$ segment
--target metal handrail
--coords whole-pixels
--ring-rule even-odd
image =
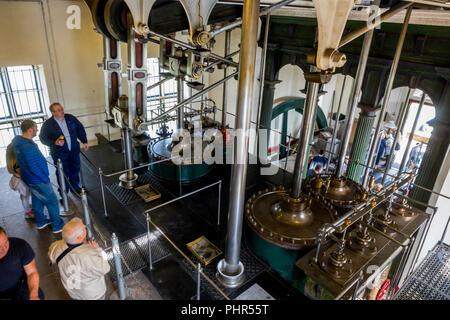
[[[113,173],[108,174],[100,173],[105,177],[110,177],[122,174],[127,172],[136,170],[142,168],[147,167],[151,165],[160,163],[165,162],[171,160],[170,158],[166,158],[168,159],[159,160],[157,161],[144,164],[137,167],[132,168],[128,169]]]
[[[181,196],[154,207],[147,210],[143,213],[144,215],[153,211],[169,204],[177,201],[187,197],[204,190],[214,186],[222,183],[221,179],[216,182],[211,184]]]
[[[149,222],[154,226],[157,231],[161,233],[166,240],[187,260],[194,268],[195,269],[197,268],[196,264],[180,249],[178,247],[158,226],[151,220]],[[201,271],[199,269],[199,273],[227,300],[231,300],[211,279]]]

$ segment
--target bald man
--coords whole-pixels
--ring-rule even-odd
[[[105,299],[106,289],[105,275],[110,269],[105,252],[99,246],[96,242],[86,238],[86,227],[79,218],[73,218],[62,229],[62,239],[51,244],[48,253],[49,258],[53,264],[57,263],[63,285],[71,298],[77,300],[101,300]]]

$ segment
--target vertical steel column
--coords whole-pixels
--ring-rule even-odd
[[[179,76],[178,78],[177,76],[177,103],[179,103],[183,102],[184,98],[184,87],[183,76]],[[177,129],[183,129],[184,127],[184,106],[181,106],[177,111]]]
[[[399,120],[397,126],[397,131],[394,140],[390,155],[388,157],[386,163],[386,169],[384,173],[382,181],[382,183],[383,187],[387,178],[387,174],[388,172],[394,157],[393,157],[395,149],[395,147],[398,142],[400,134],[400,132],[399,128],[402,127],[405,120],[409,104],[410,97],[414,89],[410,88],[409,87],[407,96],[405,101],[400,112]]]
[[[125,300],[126,298],[126,293],[122,268],[121,261],[121,256],[119,244],[118,239],[115,233],[112,233],[112,249],[114,260],[115,266],[118,285],[119,295],[120,300]]]
[[[259,0],[245,0],[244,4],[241,43],[242,44],[240,57],[239,80],[236,123],[237,135],[237,140],[235,144],[234,161],[230,189],[230,193],[227,236],[226,241],[225,258],[218,263],[217,270],[217,277],[225,286],[232,287],[239,285],[244,280],[244,269],[243,264],[239,261],[242,231],[247,172],[248,150],[249,139],[248,132],[250,121],[251,107],[253,104],[253,98],[256,55],[259,8]]]
[[[268,38],[270,22],[270,12],[266,17],[265,31],[264,38],[263,48],[261,54],[260,77],[259,96],[257,112],[256,131],[256,138],[258,142],[258,146],[259,144],[259,128],[261,117],[261,113],[263,98],[265,74],[265,70],[266,58],[268,42]]]
[[[197,300],[200,300],[201,282],[201,272],[202,270],[201,263],[198,263],[197,268]]]
[[[225,81],[223,84],[223,93],[222,114],[222,124],[223,130],[226,126],[226,120],[227,100],[227,95],[226,97],[227,89],[227,84]],[[231,31],[232,30],[227,30],[225,34],[225,56],[228,56],[230,53],[231,32]],[[224,78],[228,77],[227,76],[227,68],[225,65],[224,72]]]
[[[149,270],[152,271],[153,269],[152,257],[151,242],[150,224],[151,219],[149,215],[149,213],[146,214],[147,233],[148,246],[149,262]]]
[[[133,169],[132,148],[131,133],[129,129],[125,129],[124,132],[125,149],[126,155],[126,169]],[[132,179],[134,174],[132,170],[127,172],[127,177],[128,179]]]
[[[84,220],[84,224],[86,225],[87,233],[87,238],[89,239],[93,239],[92,228],[88,206],[87,196],[84,188],[82,188],[81,191],[81,196],[83,212]]]
[[[395,77],[403,46],[404,41],[406,36],[408,26],[411,15],[412,10],[412,6],[410,6],[407,11],[402,29],[397,46],[390,72],[385,93],[382,107],[380,113],[371,147],[367,164],[371,168],[373,165],[373,159],[378,139],[378,133],[381,127],[389,100],[393,85]],[[363,181],[362,185],[366,187],[370,170],[371,169],[366,168],[364,175]]]
[[[123,141],[125,145],[125,169],[129,170],[125,173],[119,177],[120,183],[121,186],[126,189],[132,189],[137,184],[137,180],[138,176],[134,172],[134,170],[130,170],[128,169],[133,169],[132,147],[131,134],[131,130],[127,128],[123,129],[124,136]]]
[[[308,160],[308,152],[307,152],[309,143],[314,125],[314,117],[317,104],[318,91],[320,83],[308,82],[307,87],[306,99],[305,103],[299,140],[301,144],[297,153],[294,170],[293,183],[291,197],[297,199],[300,197],[304,169]]]
[[[403,170],[407,160],[409,157],[410,148],[415,132],[420,114],[425,101],[426,96],[425,92],[423,92],[416,116],[413,125],[404,154],[403,155],[401,163],[397,174],[397,178],[399,178]],[[392,153],[394,149],[392,149],[391,153]],[[392,148],[396,147],[394,145]]]
[[[221,194],[222,186],[222,182],[221,180],[218,186],[218,190],[219,188],[218,193],[218,217],[217,224],[219,227],[220,223],[221,209]]]
[[[355,80],[353,87],[352,98],[350,107],[350,111],[348,113],[348,117],[346,120],[346,127],[345,131],[344,138],[341,142],[340,152],[339,159],[336,172],[336,176],[339,177],[343,176],[344,163],[350,139],[350,136],[352,131],[356,108],[359,101],[361,89],[365,73],[368,58],[374,31],[373,29],[368,31],[365,35],[362,48]]]
[[[104,211],[104,216],[107,217],[108,217],[106,206],[105,196],[104,192],[103,177],[103,172],[101,168],[100,167],[98,172],[99,174],[100,183],[102,198],[103,205]]]
[[[69,210],[67,194],[66,186],[65,181],[65,177],[63,169],[63,165],[61,159],[58,158],[57,163],[58,176],[58,180],[61,192],[61,197],[62,195],[64,213],[60,213],[60,215],[64,216],[69,215]]]
[[[336,115],[334,126],[333,134],[330,147],[330,152],[327,159],[327,164],[326,173],[330,172],[329,171],[329,164],[331,160],[331,159],[334,155],[334,146],[337,134],[337,130],[339,121],[341,106],[342,99],[346,81],[348,76],[344,75],[344,80],[341,89],[339,101],[337,110]]]

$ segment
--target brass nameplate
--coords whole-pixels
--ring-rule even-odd
[[[161,195],[159,191],[150,185],[148,184],[137,187],[137,188],[134,189],[140,197],[144,199],[145,202],[149,202],[157,199],[161,197]]]
[[[211,262],[218,256],[223,252],[213,244],[206,238],[207,237],[202,236],[197,239],[187,244],[188,249],[205,265],[207,265]]]

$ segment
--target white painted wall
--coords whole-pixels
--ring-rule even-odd
[[[46,104],[57,101],[61,102],[65,108],[66,113],[71,113],[77,115],[97,113],[105,111],[105,97],[104,78],[102,69],[96,65],[103,60],[103,49],[102,36],[94,30],[94,26],[89,8],[83,1],[43,0],[42,5],[38,2],[0,1],[0,42],[2,46],[0,53],[0,66],[29,65],[42,65],[44,80],[48,90],[48,100]],[[71,30],[66,27],[66,22],[70,15],[65,12],[70,5],[76,5],[80,8],[81,28]],[[104,123],[105,115],[96,115],[79,118],[85,126],[90,126]],[[95,133],[100,132],[104,135],[108,134],[105,126],[86,129],[91,144],[96,143]],[[158,45],[149,44],[149,57],[157,57],[159,53]],[[124,74],[127,63],[127,51],[126,44],[121,43]],[[122,93],[127,94],[127,82],[123,77],[122,82]],[[120,137],[119,130],[111,128],[112,138]],[[46,105],[46,112],[50,114]]]

